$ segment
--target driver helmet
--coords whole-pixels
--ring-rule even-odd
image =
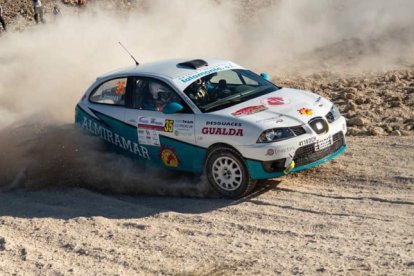
[[[172,92],[170,89],[159,83],[155,82],[151,82],[149,85],[149,90],[151,95],[154,100],[164,102],[168,102],[171,96],[171,92]]]

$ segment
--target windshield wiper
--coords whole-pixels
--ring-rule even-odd
[[[202,109],[205,111],[209,111],[218,107],[225,105],[232,104],[240,102],[240,100],[242,96],[240,93],[238,96],[237,94],[237,98],[233,97],[231,99],[223,100],[225,101],[220,101],[220,100],[210,104],[206,107]],[[233,94],[232,96],[234,96]]]

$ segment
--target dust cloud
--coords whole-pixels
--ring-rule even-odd
[[[103,143],[97,142],[96,138],[85,134],[76,126],[69,124],[53,124],[38,117],[30,121],[26,120],[17,126],[0,130],[0,146],[2,150],[0,161],[0,192],[10,191],[16,189],[37,189],[51,187],[84,187],[104,192],[149,194],[177,196],[190,196],[195,197],[208,195],[209,191],[203,178],[192,174],[182,174],[165,171],[161,173],[154,167],[138,164],[133,160],[122,155],[109,152]]]
[[[182,1],[144,0],[135,2],[136,8],[129,12],[105,8],[105,1],[90,6],[80,12],[68,12],[56,20],[49,19],[46,25],[28,27],[24,32],[10,32],[0,38],[0,182],[16,185],[20,182],[37,187],[51,183],[92,186],[96,183],[115,191],[130,190],[130,184],[140,180],[125,171],[137,171],[136,166],[117,155],[109,154],[71,126],[65,125],[73,122],[75,105],[89,85],[102,73],[134,64],[118,44],[121,40],[141,63],[170,58],[205,58],[212,57],[229,59],[258,71],[266,71],[274,75],[290,72],[299,74],[306,71],[335,70],[347,73],[357,70],[383,70],[388,67],[412,64],[414,55],[414,18],[412,14],[414,2],[409,0],[371,0],[317,1],[303,0],[287,1],[279,0],[259,1],[245,0],[241,1],[217,0]],[[123,187],[107,184],[123,178]]]

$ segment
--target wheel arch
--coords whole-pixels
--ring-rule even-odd
[[[228,148],[234,151],[243,159],[246,164],[245,159],[239,150],[238,150],[233,146],[226,143],[218,142],[220,143],[215,143],[211,145],[207,148],[206,154],[204,158],[203,165],[203,170],[205,170],[205,167],[207,163],[207,160],[211,153],[212,152],[218,148]],[[247,164],[246,165],[247,167]]]

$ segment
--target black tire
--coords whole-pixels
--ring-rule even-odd
[[[216,191],[222,196],[229,198],[240,198],[250,193],[255,188],[256,181],[250,179],[244,160],[240,154],[232,148],[221,146],[222,147],[217,147],[210,151],[207,156],[205,169],[208,180],[213,189]]]

